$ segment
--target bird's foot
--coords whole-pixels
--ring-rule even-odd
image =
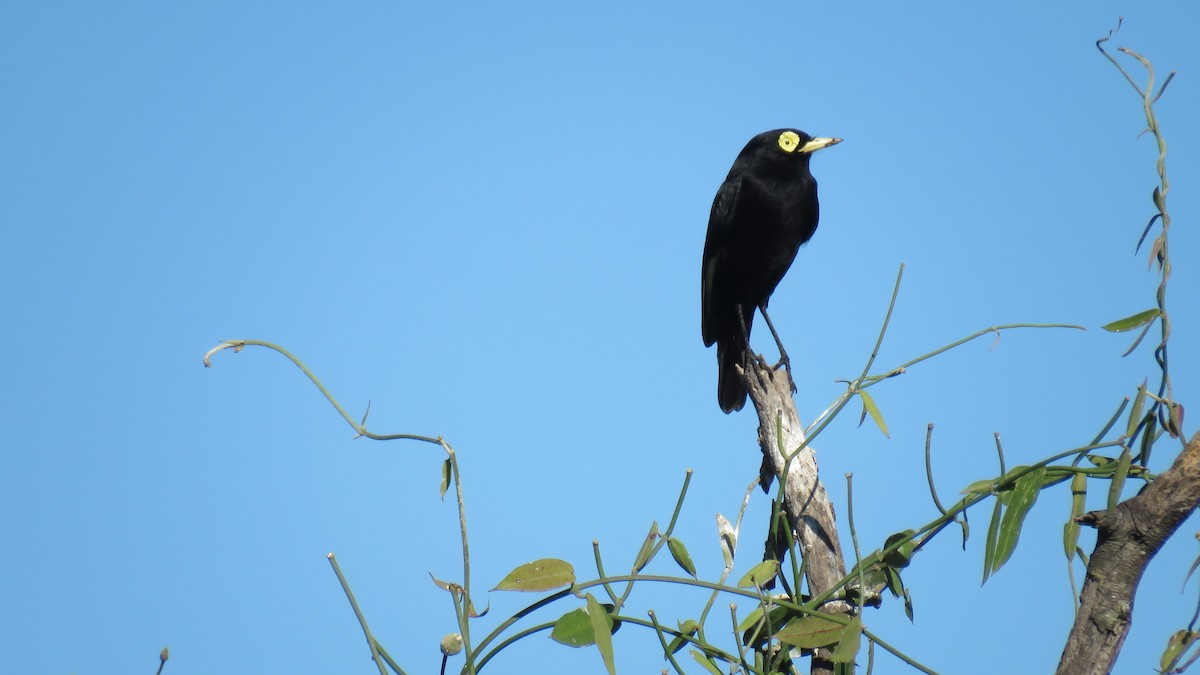
[[[790,363],[790,359],[784,356],[773,366],[773,370],[777,371],[781,368],[785,369],[788,379],[789,386],[792,394],[797,393],[798,389],[793,377],[792,371]]]
[[[763,373],[773,371],[772,367],[761,354],[752,354],[750,357],[754,363],[755,367],[753,369],[757,376],[760,384],[765,389],[770,385],[769,378]]]

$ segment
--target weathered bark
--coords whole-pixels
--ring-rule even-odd
[[[1164,543],[1200,503],[1200,433],[1197,433],[1169,469],[1161,474],[1137,495],[1121,503],[1111,512],[1092,512],[1079,517],[1079,523],[1096,526],[1099,538],[1090,560],[1077,614],[1057,670],[1061,674],[1103,674],[1111,671],[1130,626],[1136,590],[1147,565]]]
[[[838,537],[834,510],[819,476],[815,453],[810,446],[792,456],[786,476],[783,507],[806,564],[805,572],[809,593],[816,595],[830,589],[847,574]],[[759,418],[759,442],[766,461],[776,478],[783,481],[785,460],[779,449],[792,454],[805,440],[804,429],[799,419],[786,374],[772,369],[755,361],[743,380]],[[820,675],[834,672],[828,650],[818,650],[813,657],[811,674]],[[828,604],[825,609],[832,612],[847,611],[843,602]],[[782,443],[776,436],[777,423],[781,427]]]

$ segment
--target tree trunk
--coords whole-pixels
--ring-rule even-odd
[[[831,588],[847,574],[838,537],[834,510],[819,476],[814,451],[810,446],[793,456],[784,482],[785,458],[779,449],[791,455],[805,440],[804,429],[799,419],[786,375],[754,360],[743,379],[759,417],[758,439],[764,456],[764,474],[768,469],[785,485],[783,508],[806,564],[805,573],[809,594],[817,595]],[[812,675],[827,675],[833,672],[829,649],[814,652],[811,670]],[[849,607],[840,602],[826,604],[825,611],[846,612]],[[776,437],[777,425],[781,428],[782,439]]]
[[[1090,559],[1076,617],[1057,670],[1061,674],[1103,674],[1111,671],[1130,626],[1136,590],[1147,565],[1164,543],[1200,503],[1200,433],[1197,433],[1169,469],[1161,474],[1137,495],[1121,503],[1111,512],[1092,512],[1079,517],[1079,523],[1095,526],[1098,530],[1097,544]]]

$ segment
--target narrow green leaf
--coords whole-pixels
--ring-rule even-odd
[[[847,626],[843,628],[836,648],[830,657],[833,662],[845,664],[853,663],[861,644],[861,636],[863,628],[861,615],[856,615]]]
[[[760,587],[776,577],[779,569],[779,561],[775,560],[764,560],[750,569],[737,583],[737,587],[742,588],[751,588]]]
[[[978,494],[985,495],[991,493],[995,484],[995,480],[984,480],[976,481],[969,485],[960,492],[960,494]]]
[[[887,583],[887,587],[894,597],[899,597],[903,594],[904,590],[902,579],[897,569],[890,566],[884,566]]]
[[[844,625],[824,618],[820,615],[807,615],[789,623],[786,627],[776,633],[774,637],[785,643],[804,649],[813,649],[825,647],[835,644],[840,640]]]
[[[870,394],[864,390],[858,390],[857,393],[861,400],[865,410],[871,417],[885,437],[891,438],[881,413]]]
[[[1083,473],[1074,473],[1071,483],[1072,505],[1070,515],[1064,526],[1063,538],[1064,552],[1069,562],[1073,560],[1078,544],[1080,533],[1080,525],[1075,519],[1083,514],[1086,501],[1087,475]]]
[[[1162,261],[1161,257],[1162,253],[1162,249],[1165,244],[1165,240],[1161,234],[1153,242],[1148,258],[1148,264],[1147,269],[1149,270],[1153,267],[1155,262],[1158,261],[1162,266]]]
[[[913,603],[912,603],[910,591],[906,588],[904,592],[904,602],[905,612],[908,619],[913,623],[914,617]]]
[[[524,564],[514,569],[492,590],[538,592],[571,585],[575,581],[575,577],[572,566],[565,561],[547,558]]]
[[[980,585],[986,582],[991,573],[997,545],[997,541],[1000,523],[1002,516],[1003,500],[1001,495],[997,493],[992,516],[985,539],[984,562],[983,578]]]
[[[1117,466],[1113,476],[1109,491],[1107,509],[1110,511],[1114,510],[1119,502],[1125,481],[1128,476],[1132,458],[1131,448],[1125,447],[1118,459]]]
[[[669,653],[674,654],[681,650],[688,642],[682,635],[691,636],[695,636],[698,631],[699,625],[695,620],[689,619],[685,621],[677,624],[681,636],[675,637],[668,646]]]
[[[475,608],[473,602],[470,598],[467,598],[467,602],[468,608],[467,613],[470,618],[480,618],[486,615],[490,610],[490,601],[482,612],[478,612]]]
[[[1138,389],[1127,423],[1126,438],[1131,438],[1133,434],[1142,420],[1142,416],[1147,393],[1147,382],[1145,379]]]
[[[913,554],[913,543],[911,538],[916,534],[912,529],[897,533],[889,536],[885,542],[885,549],[891,547],[894,543],[908,537],[908,541],[884,556],[884,562],[889,565],[898,569],[903,569],[909,565]]]
[[[1040,467],[1022,476],[1017,480],[1001,524],[998,536],[992,570],[994,574],[1009,559],[1017,546],[1024,519],[1036,501],[1042,487],[1046,481],[1046,467]]]
[[[789,619],[794,615],[792,611],[784,607],[774,606],[764,616],[762,606],[759,606],[745,619],[739,623],[737,630],[742,633],[742,645],[749,647],[758,647],[777,630],[786,624]]]
[[[693,577],[697,578],[696,568],[684,544],[680,539],[673,537],[669,537],[667,543],[668,548],[675,562],[686,572]]]
[[[1135,339],[1126,350],[1126,351],[1122,353],[1122,359],[1135,351],[1142,341],[1153,327],[1153,322],[1144,325],[1137,335]]]
[[[759,605],[744,618],[740,622],[737,627],[736,630],[740,632],[747,630],[760,621],[764,611],[763,606]]]
[[[711,659],[711,658],[699,650],[695,649],[690,649],[689,652],[694,659],[707,671],[713,675],[723,675],[722,671],[717,666]]]
[[[1135,256],[1140,250],[1140,248],[1149,232],[1156,221],[1157,221],[1162,217],[1162,213],[1156,213],[1151,217],[1139,239],[1135,248]]]
[[[1124,397],[1116,410],[1112,416],[1093,439],[1091,444],[1097,444],[1105,437],[1117,422],[1120,416],[1128,406],[1130,402],[1129,397]]]
[[[1152,308],[1102,326],[1102,329],[1111,332],[1125,332],[1142,326],[1150,322],[1162,315],[1158,308]]]
[[[605,609],[592,594],[588,592],[586,596],[587,602],[587,613],[590,621],[597,647],[601,655],[608,674],[615,675],[616,673],[611,632],[612,619]]]
[[[1142,433],[1139,457],[1140,463],[1144,466],[1149,463],[1152,449],[1157,437],[1157,432],[1158,418],[1152,413],[1146,414],[1146,423]]]
[[[1169,411],[1168,420],[1171,424],[1167,429],[1172,438],[1178,438],[1182,433],[1185,409],[1182,404],[1172,401],[1169,405]]]
[[[450,458],[447,458],[442,464],[441,472],[440,497],[443,499],[450,485],[452,471],[452,467]]]
[[[635,571],[641,571],[649,561],[655,545],[659,536],[658,523],[654,521],[635,559],[633,567]]]
[[[447,591],[452,591],[461,587],[457,584],[444,581],[434,576],[430,572],[430,576],[433,582],[440,588]]]

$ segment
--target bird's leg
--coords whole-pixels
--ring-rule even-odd
[[[746,353],[749,358],[757,360],[765,368],[770,368],[763,357],[752,350],[750,346],[748,334],[749,332],[746,324],[742,306],[739,302],[736,306],[736,310],[740,328],[741,328],[741,333],[746,345]]]
[[[773,367],[777,369],[782,365],[786,370],[790,388],[793,394],[797,392],[797,387],[794,380],[790,363],[790,359],[776,330],[766,310],[765,302],[759,309],[776,343],[780,353],[780,361]]]
[[[756,353],[750,347],[748,335],[749,332],[746,324],[742,306],[739,302],[736,307],[739,323],[746,346],[745,353],[745,360],[743,363],[743,368],[748,368],[751,360],[757,361],[762,366],[762,370],[755,368],[754,371],[762,387],[765,388],[769,386],[769,383],[763,379],[763,370],[768,370],[771,368],[766,362],[762,355]]]

